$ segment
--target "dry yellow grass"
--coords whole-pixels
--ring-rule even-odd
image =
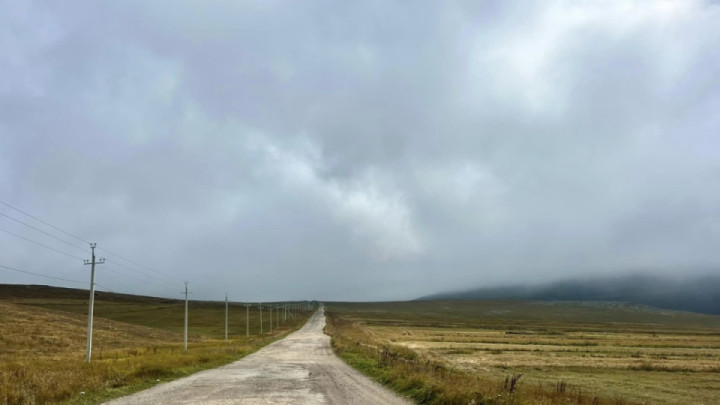
[[[452,332],[429,328],[419,328],[408,331],[390,327],[372,327],[372,331],[378,337],[407,347],[432,357],[439,357],[450,360],[456,365],[463,365],[470,368],[513,367],[517,366],[536,367],[559,366],[606,368],[644,368],[649,363],[657,369],[688,371],[715,371],[720,369],[720,343],[717,336],[709,335],[686,334],[678,335],[587,332],[546,335],[540,332],[524,332],[520,334],[492,330]]]
[[[463,377],[453,376],[444,384],[456,386],[455,380],[464,381],[468,392],[481,392],[485,403],[507,403],[491,399],[503,392],[500,388],[508,376],[521,375],[513,403],[589,403],[596,398],[598,403],[720,404],[720,318],[638,307],[586,306],[574,303],[549,305],[517,302],[433,303],[412,303],[358,304],[329,304],[331,317],[345,321],[337,334],[340,350],[360,352],[359,346],[369,348],[366,356],[379,353],[386,348],[407,350],[416,356],[413,361],[423,361],[462,373]],[[438,378],[422,374],[418,378],[430,380]],[[564,395],[546,395],[553,392],[563,391]],[[344,346],[348,341],[356,343]]]
[[[717,336],[692,334],[654,335],[625,333],[573,333],[545,336],[533,333],[519,335],[496,331],[483,331],[451,332],[444,330],[421,328],[410,331],[387,327],[370,327],[371,332],[381,341],[388,341],[413,349],[423,356],[459,369],[486,376],[522,373],[524,382],[533,384],[542,383],[551,384],[563,380],[575,387],[604,396],[625,398],[629,400],[681,404],[691,398],[693,403],[715,403],[720,400],[714,384],[720,381],[720,348]],[[695,390],[687,390],[687,384],[696,384]]]
[[[28,306],[5,300],[0,301],[0,399],[0,404],[94,403],[116,396],[129,393],[165,380],[179,377],[201,369],[223,364],[243,356],[288,333],[303,323],[304,317],[296,318],[263,335],[254,335],[249,338],[233,336],[230,342],[208,336],[194,336],[187,352],[182,351],[182,335],[176,332],[95,317],[93,359],[89,365],[84,361],[87,317],[79,314]],[[222,307],[205,310],[222,314]],[[148,318],[140,318],[140,322],[147,322]],[[100,303],[108,308],[109,302]]]
[[[26,306],[0,300],[0,322],[3,326],[0,336],[0,359],[6,360],[10,357],[32,356],[37,355],[65,358],[75,356],[82,359],[85,354],[87,316]],[[94,350],[96,354],[108,350],[127,347],[147,346],[178,339],[177,334],[168,331],[96,318],[94,324]]]

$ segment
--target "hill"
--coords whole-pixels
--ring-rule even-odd
[[[700,276],[691,278],[677,279],[645,275],[632,275],[628,276],[588,279],[567,280],[536,286],[518,285],[495,287],[487,287],[435,294],[419,298],[418,300],[466,300],[489,299],[511,299],[549,301],[595,301],[626,302],[647,305],[660,308],[688,311],[710,314],[720,314],[720,276]]]
[[[25,299],[77,299],[84,300],[88,299],[89,291],[85,289],[80,289],[42,285],[34,285],[0,284],[0,299],[10,300]],[[181,302],[181,300],[136,295],[102,291],[96,290],[96,298],[108,301],[146,303],[155,302],[160,303]]]

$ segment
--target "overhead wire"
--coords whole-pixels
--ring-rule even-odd
[[[87,243],[91,243],[84,239],[66,231],[41,219],[18,208],[4,201],[0,201],[0,203],[6,206],[40,222],[52,228],[65,234],[82,242]]]
[[[123,256],[108,250],[104,248],[98,248],[98,250],[102,251],[118,258],[124,260],[137,266],[143,267],[145,269],[164,276],[172,279],[178,281],[184,281],[184,280],[168,274],[159,271],[150,267],[127,258]]]
[[[19,269],[12,267],[1,265],[0,264],[0,268],[2,268],[16,272],[28,274],[45,278],[58,280],[80,284],[85,284],[88,282],[84,281],[74,280],[65,278],[57,277]],[[95,286],[107,290],[107,292],[116,293],[116,292],[109,288],[105,286],[95,282]]]
[[[108,292],[116,294],[118,293],[98,283],[95,283],[95,286],[98,287],[99,287],[107,291]]]
[[[91,243],[87,240],[67,231],[8,203],[0,200],[0,204],[4,205],[29,217],[62,233],[84,243]],[[176,281],[185,281],[177,277],[165,273],[116,253],[103,248],[96,248],[99,250],[152,272]],[[4,213],[0,213],[0,215],[37,231],[82,251],[88,253],[87,248],[83,248],[29,224],[8,215]],[[167,281],[154,276],[144,271],[133,268],[115,260],[107,262],[115,265],[133,271],[146,277],[151,278],[166,285]],[[0,229],[2,231],[17,237],[75,259],[84,260],[84,259],[74,256],[20,235],[4,230]],[[145,282],[145,281],[116,270],[110,270],[115,273],[119,274]]]
[[[59,280],[76,283],[80,284],[84,284],[87,282],[81,281],[68,279],[59,277],[51,276],[43,274],[33,272],[22,270],[8,266],[0,265],[0,268],[8,269],[9,270],[27,274],[29,274],[41,277],[52,279]]]
[[[75,248],[87,253],[87,248],[82,248],[72,243],[58,237],[42,230],[38,228],[3,213],[0,213],[0,215],[33,229],[44,234],[64,243]]]
[[[161,301],[167,304],[172,305],[183,305],[180,303],[178,303],[180,300],[172,298],[162,297],[155,297],[135,294],[131,293],[114,291],[100,284],[95,283],[96,286],[104,289],[111,293],[117,294],[134,295],[133,300],[143,302],[156,304]],[[172,302],[164,302],[168,300]]]
[[[27,241],[37,245],[64,255],[73,258],[73,259],[84,260],[84,259],[67,253],[62,251],[46,245],[36,241],[3,229],[0,229],[0,231],[1,231],[16,237]]]
[[[132,270],[146,277],[152,278],[151,280],[147,280],[136,277],[117,270],[107,269],[111,272],[143,282],[147,282],[149,281],[158,283],[154,280],[162,281],[164,286],[166,283],[158,278],[127,266],[123,265],[120,263],[110,262],[106,263],[123,267],[127,269]],[[86,260],[85,259],[75,256],[54,248],[50,246],[45,245],[41,243],[31,239],[4,229],[0,229],[1,231],[18,238],[29,242],[64,255],[68,257],[82,261]]]
[[[168,286],[169,284],[163,280],[153,279],[142,279],[136,276],[120,271],[109,268],[107,268],[108,271],[145,283],[150,282],[156,283],[157,285]],[[106,261],[105,264],[111,264],[118,265],[118,263]],[[142,274],[144,273],[139,273]]]
[[[116,261],[108,260],[106,258],[106,263],[108,263],[112,265],[121,267],[132,271],[136,273],[144,276],[148,278],[161,283],[166,284],[168,283],[167,280],[164,280],[142,271],[126,265],[122,263]]]

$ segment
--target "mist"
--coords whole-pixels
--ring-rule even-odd
[[[720,276],[709,272],[704,275],[695,275],[688,277],[672,277],[638,273],[612,277],[594,277],[571,279],[534,285],[517,284],[493,287],[487,287],[434,294],[420,298],[424,300],[481,300],[485,299],[556,301],[591,301],[643,305],[668,309],[720,315]]]

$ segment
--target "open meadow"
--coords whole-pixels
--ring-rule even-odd
[[[329,326],[335,349],[349,363],[421,403],[490,403],[543,404],[720,404],[720,317],[613,303],[494,301],[417,301],[389,303],[328,303]]]
[[[207,368],[219,366],[244,356],[296,329],[304,323],[307,314],[279,322],[274,313],[272,333],[270,329],[269,311],[263,313],[263,334],[259,334],[260,318],[256,307],[250,310],[250,338],[246,337],[246,309],[239,304],[229,304],[229,342],[224,341],[225,302],[189,302],[189,343],[187,352],[183,352],[184,301],[99,292],[96,296],[92,363],[85,363],[87,315],[87,291],[40,286],[13,286],[1,285],[0,290],[0,404],[95,403],[149,387],[159,382],[180,377]]]

